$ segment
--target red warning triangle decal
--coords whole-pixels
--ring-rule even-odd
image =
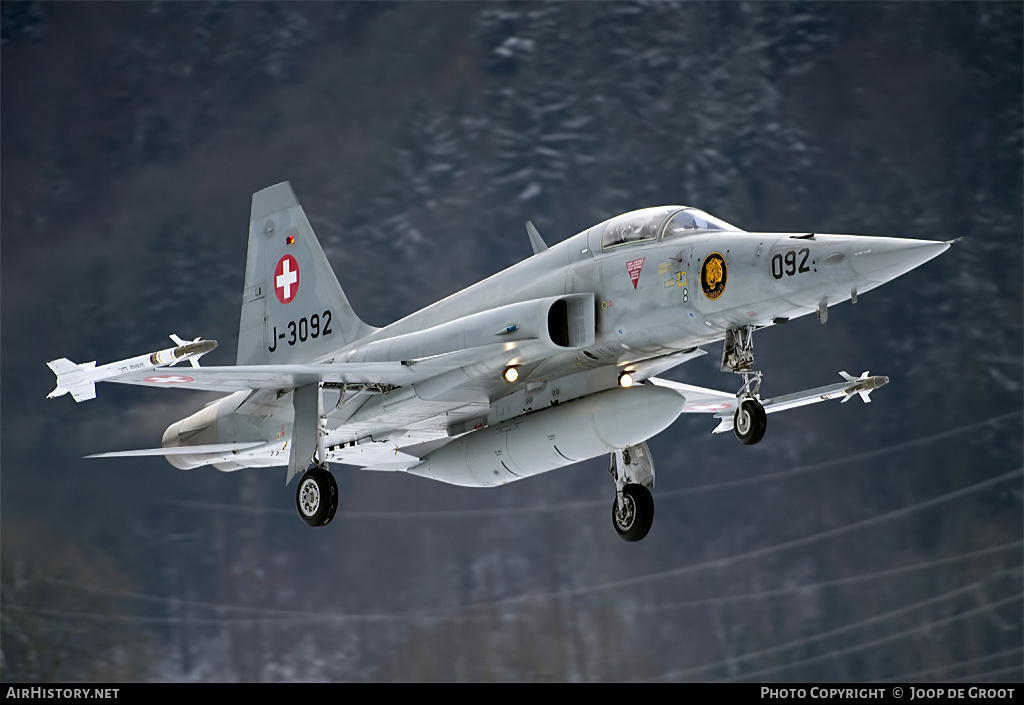
[[[635,290],[636,290],[640,274],[645,258],[632,260],[627,262],[626,265],[629,276]]]

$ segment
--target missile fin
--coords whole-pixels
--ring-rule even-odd
[[[75,401],[78,402],[94,399],[96,395],[95,383],[90,381],[77,385],[69,390]]]
[[[78,402],[96,398],[95,384],[88,374],[96,367],[96,362],[77,364],[65,358],[61,358],[47,362],[48,367],[57,375],[56,388],[48,394],[46,398],[54,398],[69,393]]]

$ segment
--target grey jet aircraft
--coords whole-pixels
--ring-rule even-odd
[[[201,367],[197,360],[217,342],[173,338],[178,347],[99,367],[62,360],[48,362],[58,379],[52,397],[70,392],[77,402],[95,397],[95,381],[229,393],[165,430],[161,448],[97,454],[89,457],[161,455],[181,470],[210,465],[222,471],[286,465],[286,485],[297,475],[296,502],[299,517],[310,526],[328,525],[338,508],[338,486],[327,464],[333,462],[379,471],[399,471],[461,486],[494,487],[608,453],[615,491],[611,515],[616,532],[628,542],[643,539],[653,522],[654,465],[646,442],[686,412],[716,417],[715,433],[732,431],[743,444],[756,444],[765,434],[767,414],[828,399],[863,398],[889,378],[840,373],[845,381],[775,398],[760,396],[761,373],[754,368],[753,332],[814,312],[824,324],[831,306],[857,297],[945,252],[950,242],[866,236],[746,232],[693,207],[650,207],[614,217],[548,248],[531,223],[525,224],[534,253],[530,258],[381,329],[365,324],[351,307],[289,183],[282,183],[253,194],[236,366]],[[656,375],[696,357],[716,341],[724,341],[720,368],[743,378],[734,394],[660,379]],[[158,369],[188,359],[193,367],[176,375]]]

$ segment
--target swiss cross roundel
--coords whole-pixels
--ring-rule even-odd
[[[275,294],[282,304],[288,304],[295,298],[299,285],[299,268],[296,259],[291,255],[284,255],[278,262],[275,268],[273,281]]]
[[[193,382],[195,380],[190,377],[182,375],[157,375],[144,378],[144,382],[155,384],[171,385],[176,384],[185,384]]]

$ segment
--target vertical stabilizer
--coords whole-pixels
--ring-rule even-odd
[[[375,330],[358,319],[351,307],[289,183],[284,182],[253,194],[236,365],[277,364],[311,361]]]

